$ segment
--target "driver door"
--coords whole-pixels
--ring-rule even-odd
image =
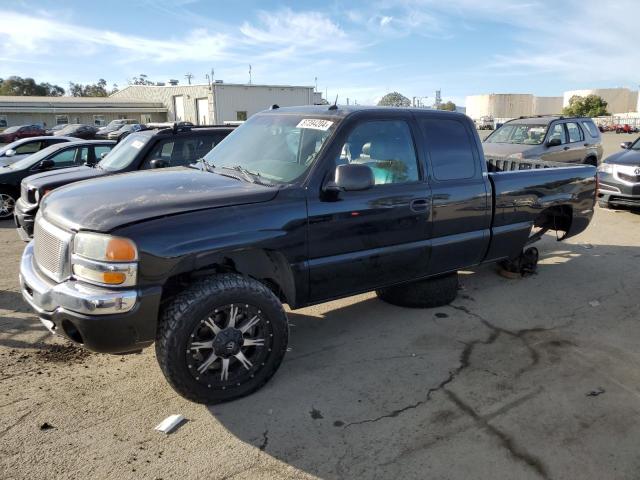
[[[310,301],[319,301],[354,293],[423,276],[427,272],[430,250],[428,231],[431,195],[414,141],[415,134],[411,116],[402,114],[395,119],[361,119],[351,127],[335,156],[330,162],[331,178],[337,164],[358,163],[368,165],[374,172],[375,186],[366,190],[343,192],[329,198],[321,192],[308,192],[308,209]]]

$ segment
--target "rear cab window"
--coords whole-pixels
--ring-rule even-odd
[[[475,155],[476,146],[463,122],[456,119],[430,118],[422,118],[418,121],[423,134],[426,140],[426,146],[428,150],[434,178],[439,181],[460,180],[475,178],[480,173]]]

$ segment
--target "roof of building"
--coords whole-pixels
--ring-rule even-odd
[[[217,86],[247,87],[258,88],[256,87],[267,88],[292,88],[311,89],[315,89],[315,86],[301,85],[292,85],[270,84],[254,84],[218,82],[213,82],[212,86],[218,87]],[[173,85],[169,84],[161,85],[128,85],[115,92],[114,95],[118,95],[125,90],[131,88],[147,88],[151,89],[170,88],[176,89],[209,87],[211,85],[207,83],[200,83],[196,84],[181,84]]]
[[[54,113],[107,111],[118,112],[167,112],[166,108],[160,101],[147,101],[115,98],[109,97],[76,97],[64,96],[58,97],[36,96],[0,96],[0,113],[11,112],[26,113],[31,112]]]

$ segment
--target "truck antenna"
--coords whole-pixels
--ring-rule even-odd
[[[329,107],[329,110],[337,110],[337,107],[338,95],[337,93],[336,98],[334,104]]]

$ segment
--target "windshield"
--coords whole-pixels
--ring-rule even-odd
[[[258,176],[263,180],[270,183],[292,183],[304,175],[312,165],[322,147],[337,125],[336,119],[321,119],[299,114],[264,114],[254,116],[233,132],[205,156],[206,162],[211,166],[218,168],[224,167],[247,171]]]
[[[151,137],[147,135],[131,134],[115,146],[98,164],[99,167],[105,170],[112,171],[118,171],[128,167]]]
[[[17,131],[20,127],[18,126],[12,126],[14,127],[10,127],[4,130],[4,133],[12,133]]]
[[[48,156],[53,152],[60,148],[60,144],[56,144],[43,149],[33,154],[19,160],[7,166],[10,168],[18,170],[29,168]]]
[[[538,145],[543,142],[548,126],[544,125],[518,124],[505,124],[497,130],[485,140],[485,143],[529,144],[534,145]]]

